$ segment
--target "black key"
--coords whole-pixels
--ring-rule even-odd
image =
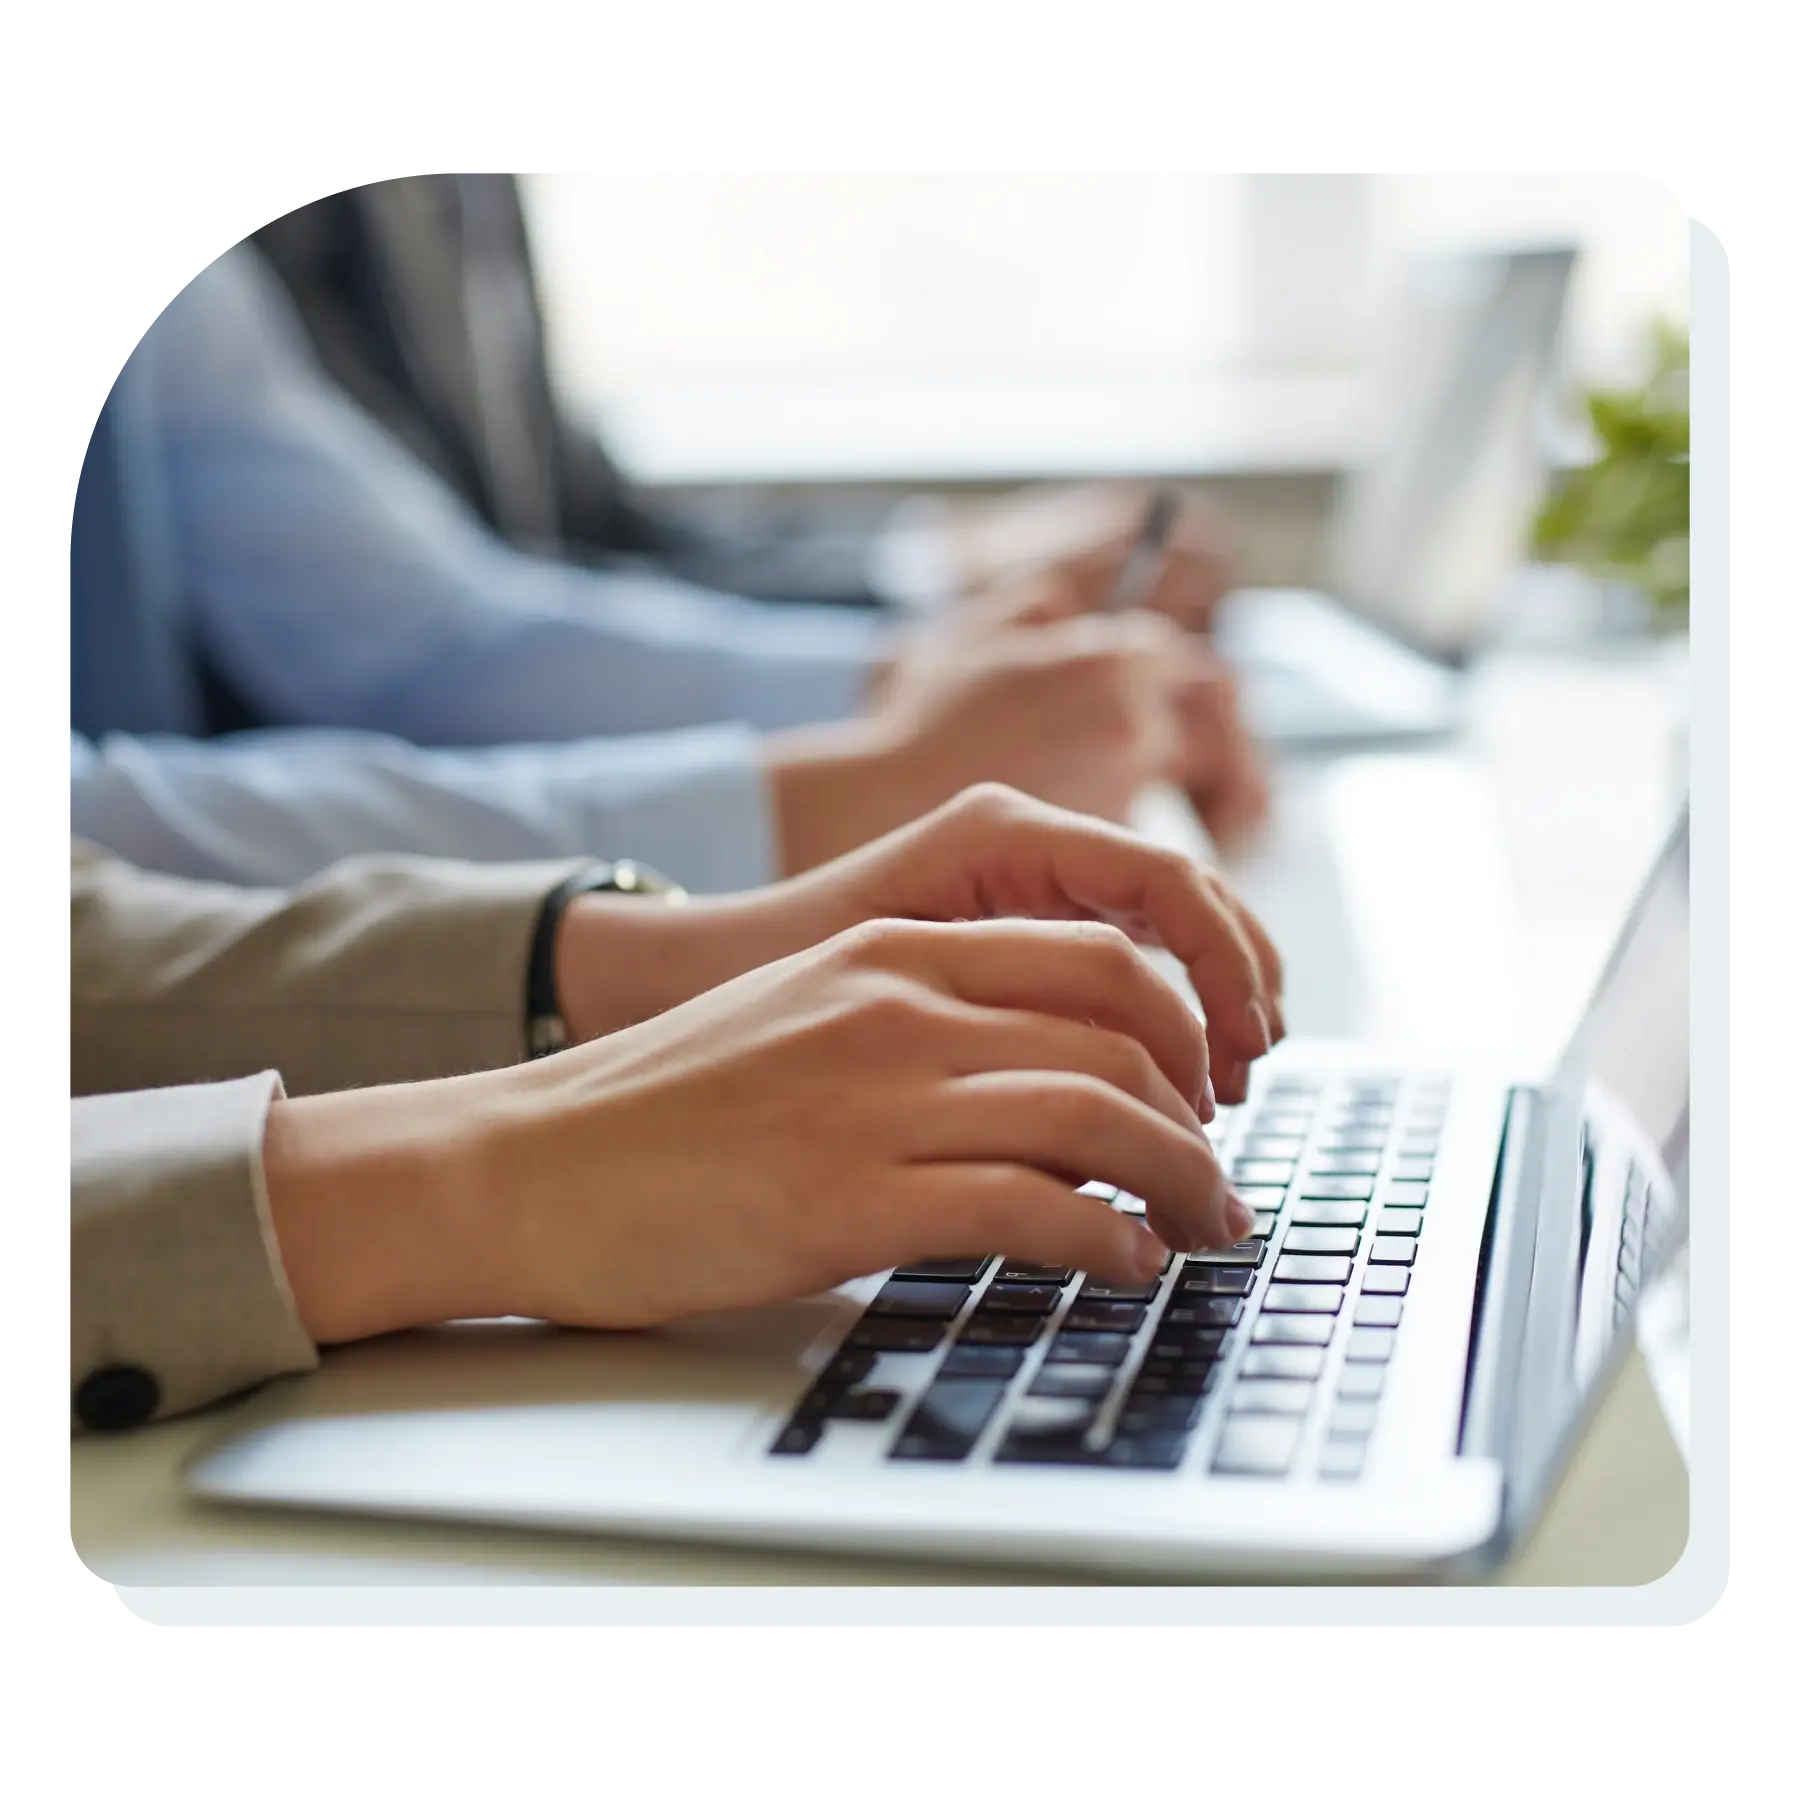
[[[1404,1295],[1408,1290],[1410,1275],[1408,1269],[1386,1266],[1372,1266],[1364,1271],[1361,1287],[1363,1294]]]
[[[1035,1342],[1047,1323],[1041,1315],[1014,1315],[984,1316],[980,1311],[963,1327],[958,1342],[964,1345],[1024,1346]]]
[[[888,1455],[893,1459],[957,1461],[966,1456],[1003,1397],[1007,1384],[1003,1381],[958,1380],[933,1384],[919,1400]]]
[[[1188,1439],[1186,1431],[1147,1429],[1143,1431],[1117,1435],[1104,1451],[1100,1460],[1104,1467],[1151,1470],[1171,1470],[1179,1466],[1184,1456]]]
[[[1399,1157],[1394,1160],[1390,1173],[1396,1181],[1429,1181],[1433,1175],[1434,1159],[1430,1157]]]
[[[1266,1244],[1255,1241],[1248,1241],[1212,1250],[1188,1253],[1185,1267],[1259,1266],[1266,1253]]]
[[[1339,1311],[1342,1301],[1341,1291],[1335,1287],[1308,1286],[1300,1284],[1273,1284],[1265,1291],[1261,1308],[1263,1314],[1297,1314],[1334,1315]]]
[[[1221,1328],[1177,1328],[1165,1333],[1160,1331],[1154,1336],[1146,1354],[1146,1367],[1214,1360],[1221,1352],[1227,1333]]]
[[[1282,1242],[1283,1252],[1354,1256],[1359,1246],[1359,1232],[1353,1228],[1297,1225],[1289,1228]]]
[[[1273,1476],[1286,1474],[1300,1440],[1301,1424],[1290,1419],[1248,1417],[1231,1419],[1222,1435],[1211,1464],[1215,1473]]]
[[[1218,1366],[1215,1362],[1194,1365],[1187,1364],[1166,1368],[1148,1365],[1132,1384],[1132,1394],[1148,1398],[1168,1396],[1198,1397],[1211,1391],[1218,1377]]]
[[[1102,1283],[1090,1279],[1083,1284],[1077,1295],[1078,1304],[1093,1301],[1133,1301],[1146,1302],[1155,1296],[1161,1281],[1137,1283]]]
[[[1334,1440],[1327,1443],[1321,1453],[1318,1465],[1318,1473],[1322,1478],[1338,1480],[1356,1479],[1361,1474],[1365,1459],[1365,1440]]]
[[[1177,1295],[1165,1310],[1159,1322],[1159,1331],[1172,1335],[1187,1328],[1230,1328],[1242,1317],[1243,1302],[1227,1296],[1211,1296],[1197,1295],[1191,1298]]]
[[[968,1285],[909,1280],[889,1280],[870,1305],[866,1316],[889,1316],[909,1318],[951,1320],[961,1310],[971,1291]]]
[[[1410,1237],[1392,1236],[1377,1236],[1372,1245],[1370,1257],[1371,1264],[1411,1265],[1416,1258],[1417,1245]]]
[[[822,1423],[818,1419],[795,1420],[785,1426],[771,1447],[771,1455],[806,1455],[817,1445],[823,1433]]]
[[[1047,1359],[1051,1363],[1084,1363],[1116,1366],[1124,1361],[1129,1353],[1131,1339],[1124,1334],[1083,1332],[1070,1335],[1059,1335],[1051,1344]]]
[[[1268,1379],[1310,1381],[1316,1379],[1323,1370],[1325,1358],[1324,1350],[1310,1347],[1277,1345],[1255,1345],[1246,1351],[1239,1368],[1240,1375],[1251,1380]]]
[[[1134,1435],[1152,1431],[1188,1432],[1197,1421],[1205,1404],[1202,1395],[1192,1394],[1143,1392],[1135,1387],[1120,1413],[1116,1429],[1118,1433]]]
[[[1422,1214],[1415,1210],[1384,1207],[1377,1217],[1377,1229],[1379,1233],[1418,1237],[1422,1228]]]
[[[873,1351],[844,1349],[840,1351],[817,1377],[815,1387],[822,1389],[841,1389],[858,1385],[873,1372],[877,1358]]]
[[[876,1422],[888,1419],[903,1397],[897,1391],[882,1389],[863,1389],[835,1395],[830,1410],[830,1416],[837,1420]]]
[[[1276,1259],[1273,1276],[1276,1281],[1343,1285],[1349,1280],[1354,1259],[1348,1256],[1322,1256],[1281,1254]]]
[[[975,1345],[960,1341],[951,1348],[937,1373],[937,1379],[956,1378],[1008,1379],[1017,1373],[1024,1360],[1024,1350],[1016,1347]]]
[[[1258,1319],[1251,1340],[1255,1345],[1268,1343],[1324,1346],[1330,1343],[1337,1322],[1331,1316],[1266,1314]]]
[[[1349,1335],[1345,1353],[1347,1361],[1353,1363],[1364,1362],[1385,1363],[1390,1359],[1396,1338],[1392,1331],[1384,1329],[1352,1329]]]
[[[1356,1151],[1317,1154],[1311,1161],[1310,1176],[1374,1176],[1380,1165],[1380,1156],[1377,1152]]]
[[[1076,1271],[1065,1268],[1010,1261],[1002,1266],[995,1278],[996,1282],[1009,1283],[1046,1284],[1059,1287],[1067,1284]]]
[[[979,1280],[994,1259],[990,1256],[969,1258],[926,1260],[907,1265],[892,1272],[894,1280],[938,1280],[971,1283]]]
[[[1071,1399],[1102,1400],[1109,1393],[1116,1378],[1115,1370],[1109,1366],[1082,1364],[1046,1364],[1039,1371],[1028,1391],[1032,1397]]]
[[[1385,1382],[1385,1367],[1377,1363],[1349,1363],[1341,1370],[1337,1390],[1339,1397],[1346,1399],[1376,1399],[1381,1395]]]
[[[1019,1406],[995,1455],[996,1462],[1030,1462],[1090,1465],[1098,1461],[1098,1453],[1088,1447],[1087,1438],[1098,1414],[1098,1406],[1081,1400],[1031,1402]]]
[[[1254,1211],[1279,1211],[1287,1191],[1285,1186],[1275,1187],[1263,1187],[1234,1184],[1235,1190],[1246,1205]]]
[[[1418,1209],[1426,1206],[1429,1190],[1427,1184],[1414,1182],[1390,1185],[1383,1193],[1383,1205],[1408,1209]]]
[[[1377,1295],[1357,1300],[1352,1326],[1388,1328],[1397,1327],[1402,1318],[1403,1301],[1396,1297]]]
[[[1328,1418],[1327,1435],[1333,1438],[1367,1438],[1375,1428],[1378,1409],[1374,1400],[1341,1400]]]
[[[1231,1171],[1234,1184],[1245,1183],[1285,1187],[1291,1181],[1295,1166],[1292,1160],[1251,1159],[1235,1159]]]
[[[1238,1382],[1231,1392],[1229,1406],[1231,1414],[1258,1414],[1302,1417],[1310,1408],[1314,1391],[1312,1383],[1299,1381],[1253,1380]]]
[[[1078,1298],[1062,1322],[1063,1333],[1092,1331],[1133,1333],[1141,1326],[1147,1313],[1147,1305],[1142,1302],[1110,1301],[1094,1301]]]
[[[1374,1180],[1363,1178],[1319,1175],[1308,1177],[1300,1186],[1301,1199],[1349,1200],[1367,1201],[1372,1199],[1374,1191]]]
[[[1296,1205],[1291,1216],[1294,1223],[1300,1225],[1343,1227],[1360,1227],[1364,1223],[1368,1210],[1365,1203],[1345,1201],[1303,1201]]]
[[[945,1337],[946,1327],[934,1319],[874,1318],[864,1317],[846,1342],[849,1348],[887,1352],[922,1353],[935,1350]]]
[[[1212,1267],[1201,1266],[1185,1269],[1177,1281],[1177,1293],[1184,1297],[1199,1295],[1242,1295],[1248,1293],[1254,1285],[1256,1274],[1254,1269],[1239,1267]]]
[[[1047,1314],[1054,1311],[1061,1301],[1061,1290],[1056,1286],[1013,1284],[1004,1285],[994,1284],[986,1290],[977,1309],[979,1316],[991,1316],[995,1314]]]

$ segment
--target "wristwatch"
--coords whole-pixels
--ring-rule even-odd
[[[569,903],[579,895],[602,892],[658,900],[665,904],[680,904],[688,898],[686,890],[648,866],[634,861],[622,860],[614,862],[598,861],[572,875],[548,895],[539,911],[532,936],[527,968],[525,1004],[525,1039],[527,1059],[536,1059],[566,1049],[570,1041],[560,1007],[555,978],[555,951],[559,924]]]

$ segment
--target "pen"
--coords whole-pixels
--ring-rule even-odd
[[[1138,535],[1103,610],[1117,612],[1142,606],[1149,598],[1161,569],[1167,540],[1177,509],[1176,496],[1168,490],[1161,490],[1147,503]]]

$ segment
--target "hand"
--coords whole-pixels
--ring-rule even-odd
[[[1164,1250],[1224,1245],[1250,1229],[1250,1213],[1230,1192],[1192,1109],[1205,1061],[1199,1023],[1120,932],[1104,924],[1004,921],[957,924],[880,921],[748,974],[645,1024],[558,1055],[498,1072],[281,1102],[272,1110],[264,1151],[271,1218],[302,1321],[318,1341],[335,1341],[452,1317],[518,1314],[583,1326],[628,1328],[796,1297],[917,1258],[994,1252],[1131,1281],[1160,1268]],[[1075,1189],[1090,1178],[1113,1182],[1144,1198],[1150,1232]]]
[[[1223,665],[1203,645],[1190,640],[1187,651],[1189,673],[1175,695],[1180,747],[1173,778],[1182,786],[1216,844],[1225,851],[1242,847],[1266,821],[1269,807],[1269,789],[1262,756],[1239,716],[1235,683]]]

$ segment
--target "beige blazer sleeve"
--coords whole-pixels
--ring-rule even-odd
[[[261,1160],[267,1110],[283,1093],[432,1077],[514,1062],[522,1056],[524,983],[530,934],[543,897],[579,863],[485,866],[380,857],[347,862],[292,892],[261,892],[147,874],[79,844],[72,851],[72,1092],[71,1153],[71,1382],[76,1428],[118,1428],[184,1410],[278,1374],[312,1367],[317,1355],[294,1310],[269,1218]]]

